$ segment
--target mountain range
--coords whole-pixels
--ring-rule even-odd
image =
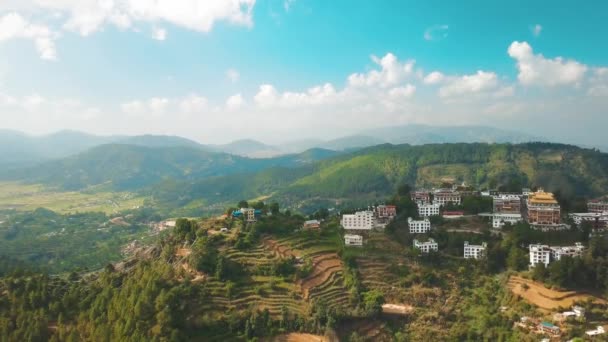
[[[73,131],[63,131],[41,136],[33,136],[10,130],[0,130],[0,167],[13,168],[35,164],[40,162],[68,157],[105,144],[123,144],[147,147],[188,147],[210,152],[218,152],[253,158],[268,158],[282,155],[298,153],[315,148],[337,151],[348,151],[387,143],[417,145],[435,143],[485,142],[490,143],[516,143],[545,140],[541,138],[530,136],[522,133],[481,126],[465,126],[447,127],[416,125],[407,125],[368,130],[357,134],[326,141],[313,139],[289,142],[276,146],[249,139],[244,139],[221,145],[203,144],[182,137],[157,135],[125,136],[120,135],[110,136],[99,136]]]

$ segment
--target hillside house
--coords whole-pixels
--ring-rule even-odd
[[[573,220],[575,224],[579,227],[585,222],[589,223],[593,229],[598,230],[602,230],[608,228],[608,212],[589,212],[587,213],[572,213],[568,215]]]
[[[492,227],[498,229],[498,228],[502,228],[506,223],[515,224],[523,220],[522,215],[518,213],[495,213],[493,214],[492,215]]]
[[[363,237],[360,235],[349,234],[345,234],[344,237],[345,245],[348,246],[362,246],[363,244]]]
[[[509,194],[503,194],[499,195],[493,196],[493,212],[496,213],[517,214],[521,214],[521,195]]]
[[[431,203],[430,191],[420,190],[419,191],[415,191],[410,193],[410,196],[411,200],[419,205],[423,204],[427,204]]]
[[[549,322],[541,322],[538,327],[539,331],[539,332],[549,334],[555,336],[561,335],[560,334],[560,328],[557,326]]]
[[[529,247],[529,252],[530,266],[535,267],[537,264],[542,263],[546,266],[550,263],[551,257],[551,250],[548,245],[532,244]]]
[[[471,258],[475,259],[479,259],[483,257],[485,254],[487,247],[487,243],[485,243],[485,242],[480,245],[472,245],[467,242],[469,241],[465,241],[464,244],[464,258],[467,259]]]
[[[455,219],[462,218],[464,215],[464,211],[443,211],[441,214],[443,218],[448,219]]]
[[[241,208],[241,209],[234,211],[232,215],[235,218],[239,218],[243,217],[246,222],[256,222],[258,218],[262,215],[262,211],[258,209],[250,208]]]
[[[375,208],[376,216],[377,218],[391,220],[396,217],[397,213],[397,209],[395,205],[379,205]]]
[[[599,213],[608,212],[608,196],[606,197],[590,200],[587,202],[587,206],[588,212],[597,213]]]
[[[409,232],[412,234],[417,234],[428,233],[431,229],[431,225],[430,221],[427,216],[422,220],[415,220],[410,217],[408,220]]]
[[[448,189],[437,189],[433,194],[433,204],[437,204],[441,206],[450,203],[457,205],[461,204],[461,196],[460,192]]]
[[[428,253],[432,251],[438,251],[438,245],[435,241],[434,239],[430,238],[429,240],[425,242],[421,242],[416,239],[413,240],[413,246],[418,249],[423,253]]]
[[[419,216],[423,217],[434,216],[440,215],[440,207],[442,207],[438,204],[421,204],[423,205],[418,205],[418,210]]]
[[[584,251],[585,247],[581,243],[577,242],[574,246],[561,246],[550,247],[551,251],[551,256],[553,260],[561,260],[562,256],[575,257],[581,257]]]
[[[588,336],[594,336],[601,335],[605,333],[605,330],[603,326],[597,326],[597,328],[593,330],[586,331],[585,334]]]
[[[372,211],[360,211],[353,214],[344,214],[342,217],[341,224],[344,229],[349,230],[371,230],[373,227],[374,229],[375,221],[374,215]]]
[[[318,220],[309,220],[305,221],[302,227],[305,230],[313,230],[320,229],[321,222]]]

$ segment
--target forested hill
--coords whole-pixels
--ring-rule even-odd
[[[185,183],[168,182],[149,190],[162,206],[186,205],[190,201],[205,200],[209,203],[264,196],[269,196],[287,205],[302,208],[313,205],[334,205],[346,202],[368,203],[375,199],[381,199],[394,191],[399,184],[407,183],[419,186],[438,186],[445,177],[480,187],[495,188],[511,191],[521,191],[522,186],[542,186],[562,197],[595,196],[608,193],[608,155],[595,150],[584,149],[568,145],[543,143],[509,144],[480,144],[435,144],[419,146],[401,145],[382,145],[327,159],[306,167],[294,168],[274,168],[249,175],[218,177]]]
[[[242,173],[250,173],[276,166],[296,167],[336,155],[337,152],[318,149],[308,151],[298,154],[266,159],[255,159],[236,156],[224,153],[210,152],[199,148],[179,146],[150,147],[126,144],[109,144],[96,147],[74,156],[58,160],[43,163],[37,166],[5,172],[2,178],[6,180],[19,180],[56,186],[64,189],[77,190],[93,186],[103,185],[115,190],[135,190],[155,185],[164,180],[198,180],[210,177]]]

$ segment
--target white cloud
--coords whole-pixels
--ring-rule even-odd
[[[278,97],[278,93],[274,86],[269,84],[262,84],[259,88],[259,90],[254,97],[254,101],[258,104],[262,106],[268,106],[273,104],[277,101]]]
[[[188,29],[201,32],[209,32],[218,21],[226,21],[233,24],[249,27],[253,25],[253,9],[255,5],[255,0],[182,0],[178,1],[172,0],[30,0],[22,0],[16,4],[11,2],[0,4],[0,10],[14,10],[34,12],[38,10],[47,10],[62,14],[58,17],[66,17],[63,26],[66,30],[74,31],[86,36],[98,31],[105,25],[111,24],[121,29],[128,29],[138,22],[154,23],[165,22]]]
[[[203,111],[207,108],[208,102],[207,98],[196,94],[192,94],[179,101],[179,108],[182,113],[192,114],[193,113],[199,113]]]
[[[239,93],[229,97],[226,101],[226,108],[229,110],[236,110],[243,106],[245,102],[242,95]]]
[[[445,24],[441,25],[435,25],[430,27],[426,29],[423,36],[425,40],[430,41],[436,40],[440,40],[444,39],[448,36],[448,32],[449,26]]]
[[[398,87],[394,88],[389,91],[389,96],[393,98],[408,98],[414,95],[415,91],[416,91],[416,87],[410,84],[407,85],[402,87]]]
[[[372,60],[376,65],[380,66],[380,70],[372,70],[366,73],[357,73],[351,74],[348,78],[348,85],[355,87],[373,86],[388,87],[393,86],[405,80],[405,79],[413,74],[415,61],[409,60],[401,63],[393,53],[387,53],[384,57],[380,58],[372,55]]]
[[[166,40],[167,36],[167,32],[166,29],[160,28],[155,28],[152,33],[152,38],[159,41],[163,41]]]
[[[42,59],[49,60],[55,60],[57,56],[56,54],[55,41],[58,38],[58,34],[54,32],[47,26],[32,24],[19,14],[15,12],[12,12],[0,17],[0,43],[13,39],[28,39],[33,41]]]
[[[581,82],[588,68],[585,65],[573,60],[566,60],[561,57],[557,57],[553,59],[547,59],[541,54],[534,54],[531,46],[526,42],[521,42],[515,41],[508,47],[508,54],[517,61],[518,75],[518,80],[524,85],[528,86],[532,85],[545,86],[576,85]]]
[[[586,93],[591,96],[604,97],[608,97],[608,67],[602,67],[598,68],[595,68],[592,70],[592,74],[589,80],[589,88]]]
[[[496,89],[498,85],[498,80],[497,75],[493,72],[487,72],[479,70],[475,74],[452,77],[446,79],[443,86],[440,87],[439,92],[439,96],[444,97],[459,96],[471,93],[478,93],[490,90]]]
[[[543,28],[540,24],[537,24],[533,26],[532,25],[531,30],[532,34],[536,37],[540,36],[541,32]]]
[[[230,82],[234,83],[238,82],[238,81],[240,77],[240,73],[236,70],[231,68],[226,71],[226,76]]]
[[[424,78],[423,82],[430,85],[437,84],[442,82],[444,78],[444,76],[441,72],[435,71],[433,71]]]

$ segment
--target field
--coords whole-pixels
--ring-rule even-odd
[[[128,192],[87,192],[59,191],[47,188],[41,185],[35,184],[26,184],[14,182],[0,182],[0,210],[13,209],[23,211],[30,211],[39,208],[45,208],[60,213],[93,212],[102,212],[111,214],[143,205],[144,198]]]
[[[546,288],[543,284],[517,276],[512,276],[509,280],[508,285],[509,289],[515,294],[520,296],[528,302],[535,305],[540,308],[546,310],[554,310],[560,308],[570,308],[574,303],[586,301],[590,299],[594,302],[599,303],[606,304],[606,301],[597,297],[587,294],[574,291],[562,291]]]

